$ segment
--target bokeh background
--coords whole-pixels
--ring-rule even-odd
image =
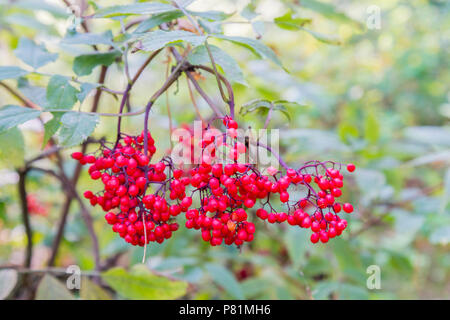
[[[260,38],[275,51],[289,74],[268,60],[260,60],[242,47],[220,42],[220,47],[236,59],[243,73],[233,85],[238,107],[255,98],[296,101],[305,107],[289,107],[290,120],[276,112],[270,126],[281,129],[280,149],[286,161],[295,168],[308,160],[331,160],[356,163],[357,170],[347,182],[344,195],[355,207],[343,236],[326,244],[312,245],[309,241],[310,232],[299,228],[258,223],[255,241],[239,250],[222,246],[213,248],[203,242],[196,231],[183,228],[163,245],[150,244],[146,265],[156,273],[189,282],[186,299],[450,299],[450,110],[449,1],[405,1],[298,1],[265,0],[252,2],[223,0],[219,1],[197,0],[188,7],[196,11],[219,10],[234,14],[222,24],[226,34]],[[49,51],[60,53],[60,60],[43,68],[43,72],[73,75],[71,65],[74,55],[86,49],[64,46],[60,42],[68,27],[70,18],[63,1],[16,1],[0,0],[0,65],[24,65],[13,55],[19,39],[24,36],[46,45]],[[20,266],[23,262],[27,240],[20,211],[17,168],[41,152],[43,129],[39,121],[30,121],[20,126],[23,138],[21,143],[0,140],[0,266]],[[34,247],[31,269],[46,269],[65,196],[58,180],[33,171],[27,178],[28,195],[36,208],[30,211]],[[197,118],[183,76],[177,85],[157,101],[150,117],[150,127],[158,149],[157,159],[169,148],[169,121],[166,105],[170,104],[174,126],[189,124]],[[78,264],[82,271],[90,272],[95,268],[91,242],[78,205],[74,202],[71,207],[61,246],[55,264],[56,269]],[[102,263],[110,267],[121,266],[128,269],[141,262],[143,249],[131,247],[115,235],[104,221],[102,211],[98,207],[90,209],[99,243]],[[167,54],[161,54],[144,73],[132,96],[132,107],[144,107],[150,93],[160,86],[166,74]],[[305,31],[283,29],[272,23],[273,19],[283,15],[290,8],[303,17],[312,19],[311,30],[321,34],[316,37]],[[113,64],[107,76],[107,86],[120,91],[125,85],[122,67]],[[103,118],[93,136],[114,139],[116,119]],[[381,271],[381,289],[367,289],[367,267],[378,265]],[[88,23],[95,32],[120,30],[120,23],[110,20],[93,20]],[[204,73],[199,81],[217,103],[221,103],[214,78]],[[101,112],[117,112],[119,101],[104,93],[99,104]],[[142,130],[143,116],[125,118],[125,130],[135,134]],[[253,114],[238,117],[238,122],[255,128],[264,126],[264,119]],[[17,100],[4,87],[0,87],[0,104],[18,104]],[[368,28],[367,21],[377,7],[380,11],[380,28]],[[134,72],[147,56],[140,53],[130,55],[130,68]],[[9,298],[27,298],[20,280],[9,294]],[[46,273],[19,269],[19,280],[26,274],[36,282]],[[210,108],[195,94],[195,101],[205,118],[211,114]],[[48,78],[35,75],[27,79],[37,87],[45,87]],[[81,193],[92,185],[84,171],[77,187]],[[76,162],[67,160],[64,168],[70,176]],[[53,159],[39,161],[41,167],[54,168]],[[94,1],[99,7],[127,1]],[[11,282],[5,272],[0,279],[0,288]],[[38,97],[40,90],[23,92],[31,99]],[[5,84],[15,88],[21,84],[14,80],[4,80]],[[128,295],[106,290],[110,298]],[[132,297],[151,298],[142,290]],[[87,80],[97,81],[97,69]],[[63,150],[67,156],[77,148]],[[257,14],[241,13],[253,9]],[[90,96],[82,108],[89,106]]]

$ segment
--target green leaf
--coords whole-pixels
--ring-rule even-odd
[[[98,88],[99,86],[100,85],[96,84],[85,82],[86,83],[82,83],[80,87],[80,93],[77,94],[77,97],[80,102],[83,102],[91,91],[94,89]]]
[[[15,127],[7,131],[0,133],[0,160],[1,162],[10,166],[20,167],[24,162],[24,141],[23,136],[20,130],[16,127]]]
[[[27,121],[37,118],[41,114],[41,110],[35,110],[30,108],[22,107],[15,105],[6,105],[0,109],[0,133],[14,127]]]
[[[88,138],[92,133],[97,125],[99,120],[99,116],[80,112],[66,112],[61,118],[61,128],[58,135],[59,143],[64,146],[69,147],[75,146],[80,144]]]
[[[325,35],[308,29],[302,28],[302,29],[311,35],[319,41],[320,41],[327,44],[336,45],[340,45],[341,43],[339,39],[337,37],[329,35]]]
[[[193,33],[181,30],[167,31],[158,30],[152,32],[146,33],[141,39],[142,45],[142,49],[146,51],[154,51],[164,47],[168,45],[171,45],[183,42],[187,42],[195,46],[201,45],[206,40],[206,36]]]
[[[179,18],[185,15],[179,10],[175,11],[171,11],[153,15],[152,17],[141,22],[135,30],[134,33],[141,33],[146,32],[151,29],[162,24],[163,23],[171,21]]]
[[[205,267],[214,282],[224,289],[229,294],[235,299],[239,299],[241,300],[245,299],[242,287],[237,281],[232,273],[227,269],[220,265],[210,263],[206,263]]]
[[[285,100],[279,100],[271,101],[264,99],[255,99],[245,104],[240,108],[239,113],[243,116],[249,113],[258,112],[262,116],[267,116],[270,109],[281,112],[290,122],[291,120],[290,113],[287,108],[294,108],[307,107],[298,103]]]
[[[19,67],[13,66],[0,66],[0,81],[7,79],[13,79],[21,77],[27,75],[29,72]]]
[[[144,265],[136,265],[130,273],[124,269],[119,267],[113,268],[101,274],[102,279],[121,296],[128,299],[142,299],[155,300],[176,299],[182,297],[186,292],[188,283],[181,281],[172,281],[165,277],[153,275]]]
[[[209,45],[212,55],[216,64],[222,68],[226,75],[230,80],[244,85],[248,85],[245,80],[241,69],[235,60],[223,50],[213,45]],[[198,65],[211,63],[206,47],[203,45],[198,47],[197,47],[189,54],[188,59],[189,62],[194,65]]]
[[[2,269],[4,270],[0,270],[0,300],[3,300],[7,298],[11,293],[14,289],[17,283],[18,277],[18,273],[16,270],[12,269]]]
[[[113,45],[113,37],[112,32],[109,30],[101,34],[91,33],[77,33],[73,35],[68,35],[60,41],[64,44],[71,44],[76,45],[80,44],[89,45],[97,45],[101,44],[108,45]]]
[[[45,273],[37,288],[35,300],[74,300],[74,297],[63,284],[54,277]]]
[[[81,55],[76,57],[73,64],[73,70],[78,76],[82,76],[89,75],[95,67],[100,65],[107,66],[111,65],[115,60],[115,59],[121,55],[120,51],[114,50],[116,51],[112,51],[104,53],[94,53]]]
[[[15,55],[24,62],[35,69],[37,69],[47,64],[56,60],[59,54],[55,53],[49,53],[43,44],[38,45],[31,40],[27,38],[20,38],[18,46],[16,50],[14,50]]]
[[[256,55],[261,58],[268,58],[276,64],[281,67],[287,72],[287,71],[283,66],[281,62],[273,51],[272,49],[271,49],[261,42],[257,40],[249,38],[236,36],[228,36],[216,34],[214,37],[225,40],[230,41],[234,43],[244,47],[252,51]]]
[[[86,277],[83,277],[81,282],[80,293],[80,298],[83,300],[112,300],[112,298],[109,293],[102,288],[98,285],[93,282]]]
[[[314,0],[301,0],[301,6],[317,12],[325,16],[330,19],[343,23],[347,23],[352,25],[358,28],[362,28],[361,23],[352,19],[343,13],[338,11],[334,5]]]
[[[258,16],[259,14],[255,12],[255,5],[251,2],[241,11],[240,15],[246,19],[249,20],[251,20]]]
[[[53,114],[53,118],[45,123],[44,126],[44,136],[43,140],[42,149],[46,146],[51,137],[56,133],[61,126],[61,114]]]
[[[18,87],[21,93],[31,101],[42,108],[45,108],[48,104],[48,102],[46,98],[46,89],[47,88],[30,85],[27,80],[28,79],[22,78],[21,77],[18,81]]]
[[[135,3],[127,5],[120,5],[103,8],[99,10],[95,13],[94,18],[104,18],[121,16],[134,15],[140,15],[155,14],[177,10],[179,10],[173,6],[167,4],[154,2],[148,2],[144,3]]]
[[[50,80],[47,87],[47,92],[46,96],[48,101],[48,105],[45,110],[58,109],[71,109],[77,100],[77,96],[78,90],[70,84],[68,78],[58,75],[53,75]]]
[[[274,19],[275,24],[281,28],[288,30],[301,30],[304,25],[311,23],[312,20],[307,18],[298,18],[300,17],[295,18],[293,17],[293,13],[291,10],[282,16],[278,17]]]

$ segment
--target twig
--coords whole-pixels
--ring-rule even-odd
[[[18,171],[19,176],[18,189],[19,195],[21,203],[21,207],[22,219],[24,224],[27,240],[26,254],[23,265],[24,267],[28,268],[31,266],[33,247],[32,234],[32,230],[29,217],[28,207],[28,203],[26,187],[26,178],[28,171],[26,168]]]

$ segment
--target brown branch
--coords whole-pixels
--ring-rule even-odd
[[[22,170],[18,170],[19,177],[18,188],[19,196],[21,203],[21,209],[22,219],[24,224],[27,240],[26,254],[23,265],[27,268],[31,266],[33,247],[32,234],[32,230],[29,217],[28,207],[28,203],[26,187],[26,176],[28,172],[27,168]]]

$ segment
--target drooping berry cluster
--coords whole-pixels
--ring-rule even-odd
[[[190,155],[191,167],[186,169],[185,164],[177,168],[169,155],[152,165],[150,161],[156,149],[150,132],[144,140],[144,133],[136,137],[124,135],[112,149],[103,144],[97,154],[82,155],[79,151],[71,155],[82,164],[89,164],[89,173],[92,179],[102,181],[104,189],[96,194],[88,190],[83,194],[93,206],[98,204],[106,212],[105,219],[126,242],[141,246],[152,241],[160,243],[169,238],[179,227],[174,218],[185,211],[187,229],[200,230],[202,239],[214,246],[223,244],[240,246],[245,242],[253,241],[256,228],[251,213],[256,212],[256,217],[272,224],[286,222],[290,225],[309,229],[313,232],[310,239],[312,243],[323,242],[340,235],[347,228],[347,221],[338,215],[342,211],[350,214],[353,210],[352,204],[337,201],[341,197],[344,177],[341,164],[329,161],[324,162],[310,161],[298,169],[289,168],[281,171],[269,166],[266,174],[262,174],[256,165],[246,162],[239,162],[241,156],[247,152],[247,147],[237,137],[238,123],[226,115],[222,120],[226,133],[211,133],[209,125],[203,127],[200,142],[192,137],[184,142],[192,152],[195,143],[202,149],[197,159]],[[355,166],[349,163],[346,170],[353,173]],[[292,194],[303,194],[299,199],[292,199]],[[226,160],[218,159],[225,151]],[[188,186],[191,190],[191,196],[186,196]],[[196,207],[192,208],[194,198]]]
[[[112,230],[120,235],[128,243],[141,246],[152,241],[162,243],[165,239],[169,239],[179,226],[173,219],[183,211],[185,212],[192,202],[192,198],[186,197],[185,188],[189,183],[189,179],[181,177],[182,171],[174,169],[170,159],[165,158],[154,164],[150,164],[151,158],[156,151],[150,132],[147,138],[147,148],[144,148],[144,133],[136,137],[126,136],[122,139],[111,149],[103,144],[96,155],[84,155],[77,151],[71,156],[82,164],[89,164],[89,175],[94,180],[99,180],[103,183],[104,189],[96,194],[89,190],[84,193],[84,197],[88,199],[93,206],[98,205],[106,212],[105,219],[112,226]],[[165,196],[166,192],[170,192],[170,198],[169,202]],[[154,193],[146,194],[149,189],[155,189]],[[175,202],[170,204],[170,200]]]

